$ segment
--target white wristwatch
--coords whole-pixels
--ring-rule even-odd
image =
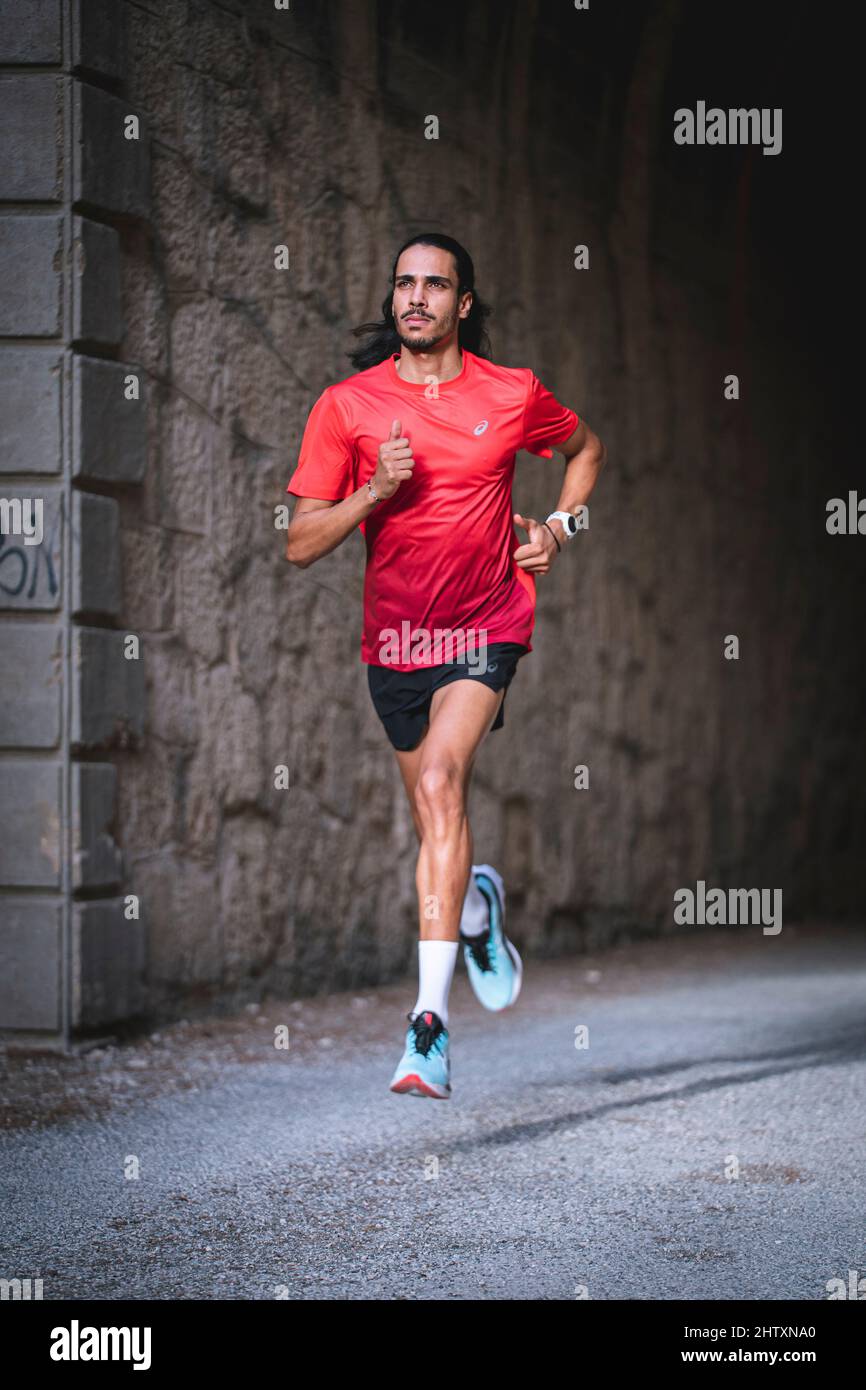
[[[569,512],[558,510],[551,513],[546,520],[547,523],[555,519],[559,521],[563,528],[565,539],[568,540],[572,538],[576,535],[579,528],[575,517]]]

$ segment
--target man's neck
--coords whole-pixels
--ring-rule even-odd
[[[459,375],[463,367],[462,355],[457,342],[452,340],[448,345],[425,352],[414,352],[401,345],[401,352],[396,364],[398,373],[403,380],[424,385],[432,375],[439,383],[443,383]]]

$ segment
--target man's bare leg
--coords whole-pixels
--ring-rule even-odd
[[[452,682],[438,690],[432,699],[428,731],[415,753],[421,754],[400,765],[408,791],[413,786],[412,804],[420,839],[416,879],[419,901],[420,940],[458,941],[460,920],[472,861],[472,838],[467,805],[470,776],[479,747],[495,719],[504,694],[467,679]]]
[[[427,730],[421,741],[414,749],[408,751],[394,750],[403,782],[419,845],[422,839],[422,828],[415,801],[415,792]]]
[[[445,1098],[450,1094],[447,1029],[449,992],[459,945],[460,923],[471,870],[472,837],[467,808],[468,789],[476,752],[495,719],[504,695],[467,679],[455,681],[437,691],[431,702],[429,727],[419,745],[412,751],[396,753],[420,842],[416,877],[419,905],[419,994],[413,1011],[405,1051],[391,1085],[392,1090]]]
[[[422,758],[423,739],[412,751],[395,750],[397,760],[419,844],[423,837],[422,826],[415,799],[415,791]],[[460,924],[461,938],[464,931],[472,935],[481,935],[485,932],[489,916],[489,903],[479,892],[470,874]],[[472,770],[471,766],[466,781],[466,795],[467,803]]]

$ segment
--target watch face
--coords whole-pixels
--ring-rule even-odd
[[[565,523],[565,528],[569,536],[575,536],[578,528],[576,519],[573,515],[569,514],[566,522]]]

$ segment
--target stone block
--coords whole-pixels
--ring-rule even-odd
[[[0,610],[56,611],[61,605],[62,492],[56,484],[36,484],[6,488],[0,483]],[[29,534],[23,534],[23,525]]]
[[[26,63],[44,65],[59,64],[62,56],[61,0],[6,0],[0,7],[0,64]]]
[[[23,761],[4,762],[0,782],[0,884],[11,887],[59,888],[61,881],[60,835],[61,813],[61,765],[51,762]]]
[[[50,337],[58,335],[61,329],[62,218],[53,216],[45,217],[15,215],[0,218],[0,337]]]
[[[73,477],[80,482],[138,483],[143,479],[147,462],[146,443],[146,395],[143,375],[130,365],[79,355],[73,358]],[[127,399],[128,378],[132,373],[139,377],[139,399]]]
[[[73,848],[72,881],[75,890],[118,886],[122,876],[122,855],[114,840],[111,828],[115,817],[116,770],[111,764],[77,763],[72,765],[72,816]]]
[[[122,78],[125,74],[126,7],[115,0],[74,0],[71,9],[72,66],[74,71],[83,70],[114,78]]]
[[[145,706],[145,688],[142,657],[128,658],[124,654],[128,634],[90,627],[72,629],[72,698],[71,741],[75,749],[120,748],[135,746],[143,734]]]
[[[3,169],[0,197],[4,201],[59,201],[62,196],[62,149],[63,87],[61,78],[50,74],[17,74],[0,77],[0,147],[2,151]]]
[[[120,540],[119,536],[120,516],[118,504],[111,498],[75,491],[73,495],[72,560],[72,611],[74,617],[98,614],[111,617],[119,614],[121,603]]]
[[[72,267],[74,282],[72,296],[73,316],[72,333],[75,340],[115,346],[122,340],[124,329],[121,300],[120,245],[118,233],[112,228],[82,217],[73,217],[73,248]]]
[[[0,747],[30,749],[52,748],[59,744],[61,727],[63,656],[63,628],[41,624],[27,624],[7,621],[2,628],[0,672]]]
[[[54,474],[59,472],[61,464],[61,419],[62,353],[38,348],[0,347],[0,474],[23,473]]]
[[[86,83],[76,83],[73,89],[73,198],[75,203],[107,213],[146,218],[150,209],[149,180],[149,145],[140,114],[131,110],[129,102]],[[139,128],[137,138],[127,138],[130,116],[138,116]]]
[[[62,905],[58,900],[5,898],[0,901],[0,1029],[36,1031],[57,1031],[62,1025],[61,985],[62,979]]]
[[[124,898],[77,903],[73,905],[72,930],[73,934],[71,996],[71,1022],[74,1029],[93,1028],[135,1016],[142,1007],[145,954],[144,926],[142,920],[127,920],[124,914]]]

